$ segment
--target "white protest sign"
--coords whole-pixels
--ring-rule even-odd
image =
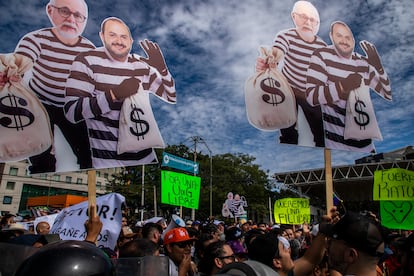
[[[122,195],[115,193],[110,193],[96,198],[97,210],[97,215],[99,216],[103,226],[97,241],[98,246],[114,249],[121,229],[122,214],[121,210],[121,206],[125,199]],[[87,235],[84,224],[87,219],[88,221],[88,201],[83,202],[66,208],[61,211],[56,218],[50,233],[53,234],[58,234],[62,240],[84,240]]]

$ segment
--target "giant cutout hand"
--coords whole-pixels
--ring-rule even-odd
[[[366,59],[370,65],[372,65],[380,74],[384,73],[383,67],[382,66],[381,61],[375,46],[371,43],[365,40],[364,40],[360,42],[361,49],[362,48],[366,55]]]
[[[157,69],[161,74],[165,76],[167,73],[167,67],[162,53],[160,48],[158,44],[153,42],[146,39],[144,41],[140,41],[140,44],[142,48],[146,53],[148,57],[149,58],[143,58],[142,56],[141,60],[142,60],[151,66]]]

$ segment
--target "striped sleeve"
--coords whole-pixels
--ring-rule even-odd
[[[20,54],[29,58],[34,62],[38,59],[39,56],[41,51],[41,47],[39,41],[39,40],[36,36],[35,31],[24,36],[18,43],[16,47],[15,52],[16,54]]]
[[[386,72],[384,71],[381,75],[373,66],[369,65],[369,74],[368,78],[369,86],[379,95],[386,100],[391,101],[392,101],[392,97],[391,86],[389,78]]]
[[[64,107],[65,114],[68,120],[74,123],[76,123],[85,119],[89,119],[97,117],[100,115],[111,111],[110,104],[111,100],[108,88],[108,93],[96,93],[97,86],[93,76],[94,74],[85,57],[88,53],[82,53],[76,57],[72,65],[70,74],[66,83],[66,103]]]
[[[176,103],[176,94],[175,83],[173,78],[169,70],[167,68],[167,74],[164,76],[156,69],[150,66],[146,63],[141,60],[138,55],[133,54],[132,59],[136,61],[137,66],[141,67],[144,63],[149,69],[148,75],[141,75],[142,81],[143,89],[148,91],[156,96],[162,100],[169,103],[174,104]]]
[[[311,58],[309,67],[307,73],[306,90],[307,100],[310,105],[315,106],[323,104],[328,104],[336,102],[339,100],[338,89],[336,82],[332,82],[329,78],[328,66],[322,56],[321,51],[317,50]]]

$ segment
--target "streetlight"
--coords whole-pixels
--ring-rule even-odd
[[[203,138],[198,136],[195,136],[190,138],[194,141],[195,149],[195,155],[196,153],[196,148],[197,142],[204,144],[207,149],[209,153],[210,163],[210,201],[210,217],[212,217],[212,152],[208,146],[206,142]],[[192,219],[194,219],[193,217]]]

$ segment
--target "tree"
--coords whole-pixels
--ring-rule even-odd
[[[228,192],[237,193],[244,196],[247,200],[248,204],[247,208],[249,219],[260,220],[264,217],[268,217],[268,199],[271,194],[266,188],[268,185],[268,180],[267,173],[261,170],[259,166],[253,163],[256,158],[247,154],[240,153],[236,154],[227,153],[212,156],[212,191],[213,199],[212,210],[215,217],[222,219],[221,213],[222,207]],[[141,208],[141,196],[142,166],[127,167],[119,173],[115,175],[111,183],[111,191],[120,193],[126,197],[126,202],[129,207],[137,207]],[[160,178],[161,174],[161,169],[180,172],[172,168],[163,168],[159,165],[145,165],[145,202],[144,207],[149,213],[145,216],[150,218],[153,207],[153,188],[155,184],[157,191],[157,201],[160,208],[169,215],[174,212],[175,206],[161,204],[161,182]],[[201,179],[201,183],[199,207],[196,213],[196,218],[204,220],[208,218],[210,209],[210,156],[201,152],[196,152],[199,165],[199,171],[198,175]],[[167,146],[164,151],[188,160],[194,160],[194,151],[182,144]],[[191,210],[183,208],[184,217],[190,217]],[[158,160],[162,160],[162,154],[163,150],[157,150]]]

